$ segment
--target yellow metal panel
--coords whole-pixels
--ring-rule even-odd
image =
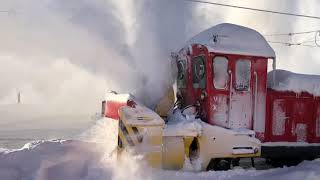
[[[127,125],[124,123],[125,127],[128,132],[128,134],[135,145],[137,145],[139,143],[137,137],[133,131],[132,127]]]
[[[121,140],[124,146],[130,145],[129,144],[125,136],[121,130],[120,129],[119,127],[119,137]]]
[[[163,167],[164,169],[177,170],[182,169],[184,164],[185,153],[184,142],[182,137],[176,137],[172,136],[174,137],[164,137],[163,157]]]

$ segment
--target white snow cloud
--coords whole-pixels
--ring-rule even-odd
[[[15,13],[1,14],[0,53],[0,104],[15,102],[17,90],[22,92],[22,100],[26,103],[53,104],[53,107],[85,112],[99,111],[100,101],[107,90],[113,89],[125,92],[131,92],[153,104],[162,94],[170,78],[170,67],[169,56],[171,51],[175,50],[189,38],[195,34],[211,26],[224,22],[235,23],[253,28],[264,34],[269,33],[300,31],[319,28],[317,20],[312,20],[246,11],[207,5],[168,0],[159,1],[155,0],[131,0],[125,1],[110,0],[106,1],[98,0],[71,0],[67,1],[59,0],[47,0],[39,2],[31,2],[27,0],[3,0],[0,8],[17,11]],[[300,47],[285,47],[277,45],[272,45],[275,49],[278,56],[279,67],[304,73],[320,73],[317,67],[320,55],[314,48]],[[316,7],[320,3],[314,0],[307,3],[302,3],[298,1],[285,0],[280,2],[275,0],[269,1],[264,0],[258,1],[220,1],[238,5],[317,15]],[[290,41],[288,37],[283,41]]]

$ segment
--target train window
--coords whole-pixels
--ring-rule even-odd
[[[192,68],[193,84],[193,88],[205,88],[206,86],[206,75],[205,60],[203,56],[199,56],[194,58],[193,57],[192,64]]]
[[[235,89],[241,91],[248,91],[250,86],[250,80],[251,68],[251,64],[250,60],[240,59],[236,62],[236,75]]]
[[[213,83],[215,88],[218,89],[226,89],[228,84],[229,79],[228,68],[228,59],[225,57],[220,56],[216,56],[213,61]]]
[[[187,80],[187,76],[186,59],[181,59],[177,61],[178,74],[177,77],[177,87],[180,88],[186,88]]]

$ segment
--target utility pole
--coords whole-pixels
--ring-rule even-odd
[[[21,95],[20,90],[17,95],[17,103],[20,104],[21,102]]]

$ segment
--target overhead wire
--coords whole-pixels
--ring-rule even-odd
[[[314,31],[309,31],[297,32],[285,33],[271,34],[266,34],[263,36],[289,36],[298,35],[305,34],[314,33],[320,31],[320,30],[312,30]]]
[[[200,0],[182,0],[180,1],[195,3],[207,4],[232,8],[242,9],[246,10],[262,12],[267,13],[277,14],[291,16],[306,18],[308,18],[320,20],[320,16],[314,16],[302,14],[293,13],[277,11],[271,10],[254,8],[229,4],[220,3],[208,1]],[[315,33],[315,35],[314,40],[305,40],[301,42],[296,43],[277,41],[268,41],[269,43],[273,43],[280,44],[288,46],[297,46],[316,47],[320,47],[320,42],[319,44],[317,38],[319,34],[319,38],[320,36],[320,30],[314,30],[310,31],[294,32],[287,33],[269,34],[263,35],[266,36],[289,36],[306,34]],[[313,42],[317,45],[316,46],[312,45],[305,44],[305,43]]]
[[[314,37],[312,37],[308,39],[303,41],[301,41],[297,44],[309,43],[310,42],[314,42]]]
[[[313,45],[304,44],[298,43],[292,43],[288,42],[276,41],[267,41],[267,42],[275,44],[279,44],[287,46],[302,46],[309,47],[313,47],[317,48],[319,46]]]
[[[291,42],[275,41],[268,40],[270,41],[268,41],[269,43],[280,44],[288,46],[298,46],[315,47],[320,47],[320,43],[318,43],[320,40],[318,40],[318,35],[320,38],[320,31],[305,31],[308,32],[314,32],[315,34],[315,36],[305,40],[296,42],[295,43]],[[305,43],[313,43],[316,45],[307,44]]]
[[[320,31],[319,31],[315,33],[315,40],[314,41],[317,47],[320,47],[320,44],[319,44],[317,39],[319,35],[320,38]]]
[[[218,6],[222,6],[232,8],[243,9],[253,11],[263,12],[266,13],[270,13],[283,15],[292,16],[306,18],[316,19],[320,20],[320,18],[319,16],[315,16],[300,14],[284,12],[270,10],[254,8],[247,7],[234,5],[221,3],[212,2],[208,1],[198,0],[183,0],[181,1],[189,2],[198,3],[214,5]]]

